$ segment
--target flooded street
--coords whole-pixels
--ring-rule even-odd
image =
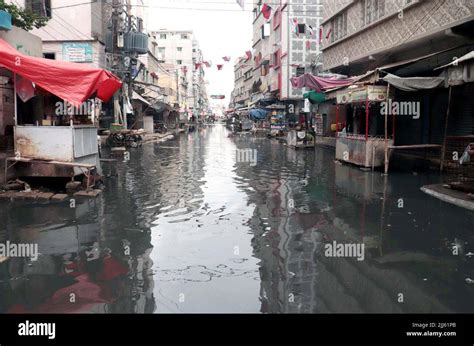
[[[0,242],[38,243],[40,256],[37,261],[21,258],[0,259],[0,313],[24,312],[43,313],[52,312],[143,313],[224,312],[304,313],[349,312],[474,312],[474,213],[442,202],[421,192],[420,186],[439,182],[436,175],[393,172],[387,177],[334,162],[334,152],[324,149],[294,151],[275,140],[249,136],[230,137],[224,125],[214,125],[161,144],[148,144],[139,149],[131,149],[130,161],[117,163],[118,176],[106,179],[104,193],[95,200],[77,200],[74,208],[67,202],[41,204],[0,202]],[[365,259],[325,257],[324,243],[365,243]],[[257,149],[257,164],[236,161],[236,149]]]

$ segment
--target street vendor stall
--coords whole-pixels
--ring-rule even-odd
[[[286,130],[287,126],[286,111],[285,113],[286,107],[281,105],[273,105],[265,108],[270,111],[270,136],[282,136]]]
[[[80,64],[46,59],[28,56],[19,52],[0,38],[0,67],[10,71],[14,86],[14,143],[15,157],[7,158],[7,169],[17,165],[20,176],[49,176],[72,177],[100,169],[99,162],[96,120],[98,116],[98,104],[95,99],[106,102],[122,87],[121,81],[111,73],[105,70],[92,68]]]
[[[374,167],[379,167],[384,165],[385,145],[393,146],[393,138],[384,137],[384,118],[381,114],[380,109],[380,102],[387,101],[387,86],[381,85],[366,85],[364,86],[352,86],[342,90],[337,93],[337,104],[346,106],[352,110],[348,112],[348,125],[341,131],[336,133],[336,159],[367,168]],[[336,124],[340,123],[336,112]]]

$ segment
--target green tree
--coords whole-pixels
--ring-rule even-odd
[[[49,19],[49,18],[38,15],[28,9],[23,9],[16,5],[8,3],[5,3],[5,0],[0,0],[0,10],[3,10],[11,14],[12,18],[12,24],[25,30],[29,31],[35,28],[40,28],[46,25]]]

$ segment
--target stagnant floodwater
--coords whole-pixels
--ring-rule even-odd
[[[333,312],[474,312],[474,273],[474,213],[442,202],[420,192],[420,186],[439,181],[436,176],[398,172],[385,178],[379,173],[363,172],[353,167],[335,163],[331,150],[295,151],[274,140],[249,136],[231,137],[223,125],[215,125],[162,144],[149,144],[140,149],[132,149],[130,162],[118,162],[118,176],[107,179],[104,193],[98,199],[77,201],[76,208],[70,208],[70,203],[41,204],[0,202],[0,243],[38,243],[40,255],[37,261],[21,258],[0,259],[0,312],[95,312],[99,313],[224,312],[320,313]],[[365,259],[325,257],[323,244],[334,241],[345,243],[365,243]],[[258,149],[257,164],[236,162],[236,149]],[[453,255],[453,246],[459,249],[458,255]]]

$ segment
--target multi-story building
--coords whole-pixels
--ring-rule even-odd
[[[206,95],[205,88],[203,68],[196,68],[196,63],[202,62],[202,52],[199,47],[198,41],[195,39],[193,31],[160,29],[160,30],[152,32],[152,36],[156,39],[157,45],[158,57],[161,63],[171,64],[177,67],[175,71],[179,86],[177,95],[181,111],[186,112],[193,111],[196,115],[200,113],[207,101],[202,98]]]
[[[420,57],[435,52],[439,52],[464,45],[472,36],[474,13],[474,2],[470,0],[434,0],[430,1],[416,0],[328,0],[324,2],[323,17],[323,69],[349,75],[357,75],[380,66]]]
[[[79,0],[8,0],[12,3],[24,8],[29,9],[35,13],[49,18],[47,25],[41,28],[32,30],[32,33],[42,38],[43,42],[44,57],[51,59],[81,63],[85,63],[98,68],[107,68],[105,48],[106,35],[108,30],[113,6],[113,0],[105,0],[86,2]],[[137,18],[137,31],[146,31],[144,11],[148,0],[126,0],[121,3],[127,6],[128,14]]]
[[[35,13],[49,18],[47,25],[39,29],[32,30],[32,33],[42,38],[44,57],[57,60],[62,60],[81,63],[86,63],[95,67],[104,68],[106,67],[105,45],[104,45],[108,19],[110,15],[110,11],[111,1],[101,1],[85,3],[79,0],[16,0],[11,2],[24,8],[32,10]]]
[[[244,80],[245,58],[239,57],[236,61],[234,65],[234,90],[232,91],[231,102],[231,108],[241,108],[246,106],[248,102],[249,98],[249,94],[250,90],[245,88],[244,84]]]
[[[271,2],[272,12],[271,16],[268,20],[263,17],[262,8],[266,1],[254,0],[254,20],[253,24],[254,30],[253,44],[254,56],[254,69],[253,102],[261,98],[274,97],[283,102],[301,104],[303,97],[303,90],[291,87],[290,77],[298,76],[307,72],[314,72],[318,65],[320,56],[319,33],[319,28],[322,17],[322,5],[320,0],[302,0]]]

